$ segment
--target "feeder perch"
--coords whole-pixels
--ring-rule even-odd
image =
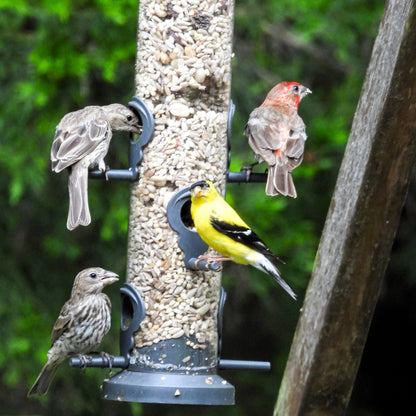
[[[130,132],[129,153],[129,169],[110,169],[105,173],[97,169],[88,172],[91,179],[109,179],[131,181],[135,181],[139,179],[139,170],[138,168],[143,156],[143,147],[149,142],[152,137],[154,129],[154,118],[148,107],[142,100],[135,96],[128,104],[130,108],[140,119],[142,123],[142,132],[138,140],[134,140],[134,134]]]
[[[247,173],[243,171],[238,172],[234,172],[230,171],[228,172],[227,173],[227,182],[232,183],[263,183],[267,181],[267,174],[265,173],[250,173],[250,175],[247,175]]]

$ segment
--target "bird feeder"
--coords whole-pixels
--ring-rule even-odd
[[[170,227],[167,217],[167,206],[174,193],[209,174],[224,193],[227,162],[227,144],[226,129],[228,120],[233,7],[211,0],[202,3],[189,0],[176,4],[166,0],[157,1],[145,0],[139,4],[139,30],[138,35],[136,93],[150,108],[154,116],[155,125],[153,137],[146,147],[139,169],[139,179],[131,187],[128,251],[127,280],[139,293],[145,307],[145,315],[134,337],[134,346],[130,355],[140,372],[131,366],[104,383],[103,392],[108,398],[147,402],[221,404],[231,404],[233,400],[233,388],[216,374],[218,359],[218,332],[217,323],[221,274],[214,271],[189,271],[183,260],[183,253],[178,244],[178,234]],[[129,395],[120,389],[128,385],[135,385],[136,395]]]
[[[211,0],[200,2],[188,0],[175,4],[168,0],[142,0],[139,6],[139,27],[137,65],[136,94],[145,105],[139,107],[152,130],[144,152],[140,152],[140,163],[131,186],[128,249],[127,282],[122,288],[122,311],[120,341],[121,355],[110,362],[99,356],[86,365],[102,367],[120,367],[121,371],[103,383],[103,397],[110,400],[161,403],[224,405],[234,404],[234,387],[218,375],[220,369],[246,369],[269,370],[270,363],[220,359],[222,320],[225,293],[221,288],[220,264],[195,262],[208,248],[195,231],[190,228],[190,203],[189,186],[198,180],[211,179],[224,196],[226,181],[265,181],[265,175],[253,174],[248,178],[244,172],[228,172],[230,151],[231,123],[234,107],[230,99],[232,42],[234,2]],[[82,366],[78,359],[73,358],[70,365]],[[147,108],[155,117],[148,117]]]

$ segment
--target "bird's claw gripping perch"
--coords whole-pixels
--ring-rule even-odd
[[[106,351],[102,351],[101,350],[100,355],[103,360],[103,363],[106,363],[106,365],[111,371],[113,363],[114,359],[114,356],[105,352]]]
[[[77,356],[81,363],[81,367],[83,371],[85,371],[87,367],[91,364],[92,360],[92,357],[87,355],[82,354],[78,354]]]
[[[246,182],[248,182],[250,181],[251,173],[252,175],[253,165],[251,164],[247,165],[244,165],[240,170],[240,172],[242,172],[246,174]]]
[[[110,169],[110,168],[107,164],[106,166],[103,173],[104,173],[105,179],[107,181],[109,181],[108,172]]]

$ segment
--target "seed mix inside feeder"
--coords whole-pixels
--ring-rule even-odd
[[[183,403],[230,404],[234,403],[234,388],[216,374],[218,359],[218,339],[217,322],[221,274],[213,271],[189,271],[185,265],[183,252],[178,245],[178,234],[170,226],[167,219],[167,206],[172,196],[180,189],[208,176],[216,179],[217,185],[224,194],[227,163],[227,141],[226,132],[230,93],[233,10],[232,4],[225,8],[217,1],[185,1],[145,0],[140,2],[137,65],[136,93],[150,108],[154,116],[155,125],[153,137],[145,149],[139,170],[139,180],[132,184],[130,205],[127,280],[139,292],[145,307],[145,316],[134,338],[135,345],[130,355],[130,367],[136,371],[125,370],[104,383],[105,394],[110,399]],[[148,392],[141,397],[131,396],[118,390],[121,384],[127,385],[138,376],[138,383]],[[169,376],[192,376],[192,381],[181,380],[183,387],[169,380]],[[199,398],[189,396],[195,390],[223,391],[221,393],[205,393]]]
[[[168,206],[172,198],[196,181],[208,178],[213,179],[220,192],[224,195],[228,160],[227,126],[230,112],[231,56],[234,5],[232,1],[160,0],[142,0],[139,6],[139,23],[137,63],[136,95],[147,104],[154,117],[154,131],[152,139],[144,149],[137,181],[131,184],[127,276],[127,282],[137,293],[131,299],[124,293],[123,304],[130,302],[137,307],[123,307],[123,313],[134,310],[140,317],[131,316],[132,327],[123,331],[123,315],[121,336],[124,359],[117,358],[123,370],[103,383],[103,395],[105,399],[145,402],[193,404],[234,404],[234,387],[217,374],[218,368],[253,368],[243,362],[219,360],[219,316],[221,273],[211,270],[190,270],[187,251],[183,252],[178,242],[181,237],[168,221]],[[256,367],[268,368],[269,363],[261,363]],[[135,323],[140,327],[138,331],[131,331]],[[132,348],[126,353],[126,346],[131,341]],[[173,207],[173,214],[182,218]]]

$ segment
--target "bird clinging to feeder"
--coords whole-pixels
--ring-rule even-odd
[[[70,299],[64,304],[54,325],[51,337],[51,347],[47,354],[48,359],[31,389],[28,393],[28,397],[34,394],[45,395],[48,390],[53,377],[60,364],[67,358],[73,355],[80,355],[90,352],[99,345],[111,327],[111,303],[109,297],[102,292],[103,288],[117,281],[119,276],[115,273],[98,267],[82,270],[75,278]]]
[[[72,230],[79,225],[85,226],[91,223],[91,218],[88,201],[88,168],[97,165],[102,172],[106,172],[106,167],[104,159],[107,153],[112,136],[112,131],[129,131],[135,133],[140,133],[139,119],[133,111],[121,104],[111,104],[106,106],[89,106],[77,111],[66,114],[57,126],[55,135],[51,150],[52,170],[58,173],[67,168],[69,172],[68,184],[69,194],[69,208],[67,222],[67,229]]]
[[[244,133],[248,138],[249,144],[258,159],[259,164],[264,161],[268,164],[268,174],[266,188],[266,194],[272,196],[279,194],[293,197],[297,196],[291,173],[303,161],[304,148],[307,137],[305,130],[305,124],[297,112],[300,101],[307,95],[311,93],[310,89],[296,82],[285,82],[278,83],[269,93],[261,106],[253,110],[250,115]]]
[[[203,256],[199,258],[211,261],[233,261],[240,264],[250,265],[272,276],[290,296],[296,299],[296,295],[286,282],[282,279],[276,267],[267,257],[279,259],[241,218],[237,213],[219,194],[211,181],[205,180],[194,183],[191,187],[191,215],[197,231],[203,241],[223,256],[217,257],[209,257]]]

